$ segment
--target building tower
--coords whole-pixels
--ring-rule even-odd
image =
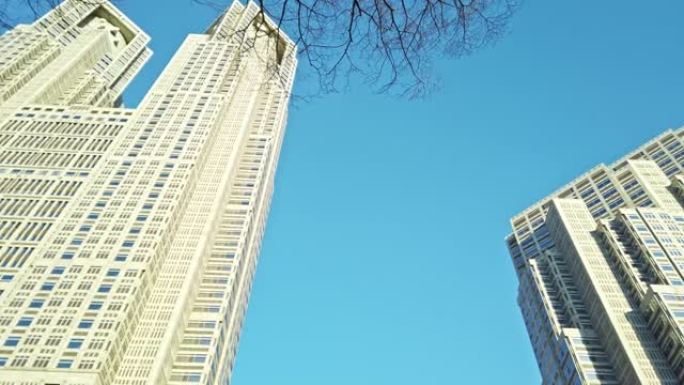
[[[601,164],[513,218],[511,222],[513,231],[507,238],[507,243],[519,280],[518,300],[545,385],[573,384],[673,385],[684,383],[684,176],[684,128],[666,132],[611,165]]]
[[[189,35],[136,110],[121,107],[121,93],[149,56],[148,37],[109,2],[68,0],[34,24],[20,26],[0,37],[0,385],[78,385],[227,384],[230,378],[270,202],[295,68],[295,45],[253,4],[233,3],[204,34]]]

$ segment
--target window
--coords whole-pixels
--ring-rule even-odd
[[[33,318],[31,317],[23,317],[17,322],[17,326],[21,327],[25,327],[30,326],[33,320]]]
[[[196,383],[196,382],[200,382],[201,378],[201,373],[195,373],[191,372],[189,373],[185,373],[175,374],[171,376],[171,381],[191,382]]]
[[[191,345],[195,345],[208,346],[211,344],[211,337],[189,337],[184,339],[182,343]]]
[[[103,303],[100,301],[95,301],[91,303],[88,308],[90,310],[98,310],[102,308]]]
[[[57,367],[62,369],[71,368],[72,364],[73,364],[73,360],[72,360],[63,359],[58,362]]]
[[[83,339],[71,339],[68,343],[67,348],[70,349],[78,349],[82,346],[83,342]]]
[[[91,328],[93,324],[93,320],[91,319],[84,319],[78,324],[78,328],[83,329],[89,329]]]
[[[119,275],[120,270],[118,269],[109,269],[107,272],[107,276],[110,277],[115,277]]]
[[[111,291],[112,286],[109,284],[103,284],[98,288],[98,292],[101,293],[107,293]]]
[[[44,304],[44,300],[42,299],[33,299],[29,305],[30,308],[41,308],[43,305]]]
[[[41,286],[41,290],[44,291],[51,291],[54,287],[55,286],[54,282],[46,282]]]
[[[57,266],[56,268],[55,266],[51,272],[51,274],[56,275],[60,275],[64,273],[65,269],[65,268],[61,266]]]
[[[13,347],[18,345],[20,340],[20,337],[15,336],[11,336],[7,338],[4,344],[4,346],[9,346]]]

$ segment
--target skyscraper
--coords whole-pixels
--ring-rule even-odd
[[[296,63],[294,44],[252,4],[233,3],[203,34],[189,35],[136,110],[121,107],[121,93],[150,55],[147,36],[110,3],[70,0],[31,25],[22,25],[0,37],[0,384],[44,385],[137,384],[224,384],[229,381],[269,206]]]
[[[519,280],[518,299],[544,384],[650,384],[684,384],[684,205],[684,128],[666,132],[611,165],[599,165],[511,219],[513,231],[507,238],[507,243]]]

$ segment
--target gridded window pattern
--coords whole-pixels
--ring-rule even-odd
[[[22,25],[0,36],[0,104],[15,107],[31,104],[86,105],[109,107],[116,105],[124,88],[151,54],[146,46],[150,38],[108,2],[87,2],[70,0],[62,2],[57,8],[31,25]]]
[[[6,373],[37,373],[48,368],[52,375],[71,381],[75,372],[83,384],[224,384],[229,381],[264,230],[287,113],[287,105],[296,63],[294,44],[276,31],[272,21],[254,23],[259,7],[236,2],[205,34],[189,36],[136,111],[95,107],[91,105],[109,105],[145,59],[144,36],[112,6],[66,3],[66,17],[45,16],[34,28],[59,43],[63,52],[45,68],[64,68],[55,79],[43,82],[45,86],[31,90],[45,70],[12,96],[13,104],[24,94],[25,99],[60,105],[19,105],[0,130],[0,248],[7,242],[9,256],[19,264],[1,273],[0,284],[5,286],[0,317],[0,379]],[[71,52],[80,60],[72,61],[62,53]]]
[[[39,106],[28,106],[21,109],[0,127],[0,200],[0,292],[0,299],[4,296],[13,279],[34,254],[37,246],[43,241],[58,219],[64,216],[73,201],[77,199],[79,192],[103,157],[111,151],[113,143],[127,124],[131,111],[120,109],[100,109],[76,110]]]
[[[682,232],[684,192],[684,149],[683,145],[684,129],[668,131],[611,165],[600,165],[513,218],[511,222],[513,232],[506,240],[520,282],[518,300],[544,381],[549,383],[606,384],[639,382],[656,384],[684,382],[684,368],[675,339],[680,339],[681,328],[670,321],[677,317],[656,301],[660,289],[678,293],[684,288],[684,237]],[[600,359],[601,369],[584,370],[580,360],[595,363],[596,359],[577,352],[584,348],[565,337],[578,334],[591,337],[600,357],[609,352],[608,359]],[[564,348],[571,353],[572,361],[563,353]],[[548,218],[553,207],[553,218]]]

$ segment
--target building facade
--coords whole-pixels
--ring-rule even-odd
[[[189,35],[136,110],[122,107],[121,93],[150,55],[149,37],[110,3],[68,0],[35,23],[19,26],[0,37],[0,385],[183,384],[227,384],[230,378],[270,202],[296,63],[294,44],[260,13],[257,5],[235,2],[202,34]]]
[[[611,165],[601,164],[513,218],[511,222],[513,232],[505,239],[519,279],[518,299],[544,384],[552,385],[571,384],[645,384],[684,384],[684,173],[684,129],[667,131]]]

